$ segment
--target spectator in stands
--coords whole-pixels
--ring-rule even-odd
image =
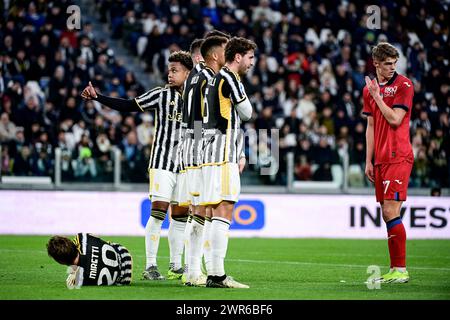
[[[87,181],[90,179],[95,179],[97,175],[97,170],[95,161],[93,157],[92,147],[92,143],[87,135],[82,135],[81,139],[77,147],[74,152],[72,165],[74,168],[74,176],[79,179]]]
[[[136,131],[137,131],[137,135],[138,141],[140,146],[146,146],[151,145],[154,135],[154,127],[152,123],[152,118],[150,114],[146,113],[144,113],[141,118],[142,118],[142,122],[139,126],[138,124]]]
[[[29,176],[33,175],[33,161],[31,157],[31,152],[29,146],[25,146],[21,148],[20,152],[17,153],[15,159],[14,157],[13,171],[14,175],[19,176]]]
[[[9,120],[9,115],[5,112],[0,115],[0,143],[9,142],[15,139],[16,135],[16,127],[14,123]]]
[[[72,163],[72,158],[73,150],[66,141],[66,132],[62,131],[59,131],[57,141],[57,146],[61,151],[61,178],[63,182],[69,182],[74,180],[74,175]]]
[[[130,2],[125,1],[117,2],[100,0],[95,5],[101,22],[111,25],[110,38],[121,39],[128,51],[142,61],[152,80],[156,82],[165,75],[165,54],[177,47],[184,47],[191,39],[203,37],[205,31],[215,28],[255,40],[260,47],[255,68],[243,82],[258,116],[247,127],[273,126],[285,130],[288,122],[289,134],[295,133],[297,141],[309,139],[322,124],[340,142],[329,147],[334,151],[348,152],[352,159],[358,159],[359,148],[361,98],[358,94],[364,84],[363,77],[374,73],[370,52],[373,45],[383,37],[399,46],[402,58],[398,63],[414,82],[415,95],[411,112],[412,130],[411,137],[420,136],[422,141],[416,152],[423,147],[434,178],[429,180],[419,171],[417,183],[425,187],[444,182],[441,187],[449,187],[450,156],[448,115],[450,111],[449,82],[449,67],[445,62],[447,24],[444,4],[437,2],[431,7],[420,3],[412,5],[404,4],[394,11],[381,3],[381,29],[375,33],[367,29],[367,16],[362,5],[352,0],[337,6],[331,2],[320,2],[313,6],[311,2],[255,1],[178,1],[170,2],[158,0]],[[143,89],[130,70],[115,56],[106,39],[95,40],[91,22],[83,22],[81,31],[77,33],[66,30],[66,21],[62,7],[55,3],[49,8],[41,1],[22,4],[12,1],[0,33],[0,114],[8,114],[9,122],[24,128],[25,146],[37,139],[43,127],[53,147],[58,144],[57,133],[64,123],[67,145],[73,144],[72,125],[83,119],[94,143],[100,132],[106,133],[111,145],[119,146],[126,131],[122,132],[122,117],[114,111],[102,108],[95,102],[84,106],[76,98],[74,104],[72,90],[79,91],[92,77],[99,89],[117,97],[123,96],[134,97],[143,93]],[[10,158],[15,158],[24,143],[8,142]],[[292,109],[304,123],[292,125],[290,116]],[[442,126],[442,141],[439,145],[435,139],[436,130]],[[271,114],[270,124],[262,118],[263,108],[265,114]],[[285,175],[286,166],[280,164],[280,169]],[[143,144],[140,135],[137,131],[139,145]],[[391,21],[399,21],[393,28]],[[38,85],[28,84],[29,79]],[[296,156],[296,165],[301,160]],[[438,177],[439,173],[447,178]]]
[[[432,187],[430,194],[431,196],[440,197],[441,195],[441,189],[438,187],[434,187],[433,189]]]
[[[13,162],[10,156],[9,149],[8,145],[4,144],[3,144],[1,148],[0,161],[1,176],[2,175],[10,175],[12,172],[12,168]]]
[[[97,160],[98,174],[101,180],[105,181],[108,179],[108,175],[112,177],[113,167],[112,147],[110,142],[106,134],[107,133],[99,133],[95,140],[94,150],[93,151],[94,155]]]
[[[53,174],[53,162],[51,158],[50,160],[51,153],[50,155],[44,150],[39,150],[41,151],[37,152],[33,160],[32,171],[32,175],[35,176],[52,176]]]
[[[123,140],[120,146],[122,153],[123,173],[123,177],[126,181],[135,180],[138,176],[142,174],[141,168],[137,168],[137,163],[141,155],[139,148],[136,134],[134,131],[130,131]]]
[[[313,160],[319,167],[314,171],[313,175],[313,179],[317,181],[332,181],[333,179],[331,171],[331,165],[335,163],[335,155],[328,142],[327,136],[322,136],[320,139],[319,144],[313,148]]]

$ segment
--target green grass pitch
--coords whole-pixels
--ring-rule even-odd
[[[102,236],[103,239],[121,243],[128,248],[133,256],[133,285],[121,287],[83,287],[77,290],[68,290],[65,285],[66,267],[58,264],[47,256],[45,245],[50,236],[0,236],[0,300],[52,299],[75,300],[89,299],[96,300],[124,299],[129,300],[203,300],[207,299],[224,300],[286,300],[325,299],[329,300],[354,299],[392,299],[446,300],[450,299],[450,240],[407,240],[407,262],[411,280],[406,284],[382,285],[380,289],[368,289],[364,283],[370,275],[367,271],[369,265],[379,265],[383,274],[387,271],[388,259],[387,244],[385,240],[290,239],[276,239],[254,238],[248,239],[230,238],[225,266],[227,273],[239,281],[250,285],[250,289],[219,289],[184,287],[180,281],[170,280],[155,282],[141,280],[141,273],[144,267],[145,258],[144,237],[114,237]],[[169,261],[167,238],[161,238],[158,262],[161,271],[166,272]]]

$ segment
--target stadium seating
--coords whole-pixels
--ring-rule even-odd
[[[253,118],[245,127],[257,129],[280,128],[280,142],[289,144],[288,148],[282,150],[278,172],[269,179],[260,176],[259,184],[287,184],[286,154],[293,151],[297,165],[302,154],[306,156],[308,166],[320,165],[322,156],[326,154],[329,168],[341,167],[348,172],[349,186],[359,187],[368,186],[357,167],[364,168],[365,150],[357,147],[364,139],[365,119],[361,117],[361,90],[364,85],[363,75],[374,76],[370,49],[377,41],[388,40],[401,51],[397,70],[411,79],[415,86],[415,95],[411,112],[411,139],[418,141],[414,146],[415,154],[424,155],[413,169],[411,187],[448,187],[450,178],[449,69],[445,36],[446,25],[443,4],[434,6],[395,4],[381,6],[381,29],[370,30],[366,24],[365,4],[355,1],[346,1],[338,4],[338,8],[326,1],[313,6],[306,2],[259,1],[225,1],[206,9],[176,1],[169,6],[166,2],[138,1],[115,2],[99,0],[94,5],[83,7],[81,30],[67,31],[64,16],[64,3],[26,2],[10,2],[9,7],[4,7],[0,20],[0,97],[1,176],[54,176],[54,149],[60,147],[65,155],[63,181],[112,182],[112,149],[115,145],[129,156],[122,160],[122,181],[146,183],[145,175],[152,138],[135,141],[131,136],[143,122],[140,114],[126,115],[103,108],[97,103],[81,101],[79,93],[90,79],[106,95],[133,98],[149,89],[142,85],[109,45],[109,41],[118,41],[137,63],[133,68],[144,68],[149,77],[164,83],[167,53],[179,49],[187,50],[191,42],[213,28],[252,39],[258,44],[256,65],[244,81],[255,111]],[[93,36],[93,26],[87,17],[93,21],[101,23],[106,31],[102,40]],[[89,170],[77,171],[77,161],[89,154]],[[346,168],[337,153],[342,148],[350,157],[350,167]],[[259,167],[250,165],[244,174],[253,177]],[[320,138],[326,138],[329,151],[319,149]],[[323,176],[313,174],[305,179],[324,180]],[[331,179],[328,171],[328,181],[341,181],[334,172]],[[309,140],[308,151],[300,142]],[[251,178],[242,181],[256,181]]]

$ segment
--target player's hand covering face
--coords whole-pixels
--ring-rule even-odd
[[[255,51],[251,50],[246,53],[246,54],[242,56],[242,58],[239,63],[239,75],[243,76],[243,75],[247,74],[251,67],[253,67],[255,58],[254,52]]]
[[[179,87],[181,87],[187,78],[189,74],[189,70],[183,66],[180,62],[170,62],[168,66],[168,82],[170,86]]]
[[[376,79],[370,80],[370,79],[367,75],[365,78],[366,85],[368,89],[368,90],[372,97],[378,97],[380,94],[380,89]]]

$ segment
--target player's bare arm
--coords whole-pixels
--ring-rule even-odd
[[[243,172],[245,167],[246,161],[245,155],[243,156],[241,156],[239,160],[239,172],[241,173]]]
[[[392,109],[387,106],[383,100],[382,96],[380,94],[380,87],[375,79],[371,80],[366,75],[365,79],[368,90],[370,94],[376,103],[385,118],[391,126],[395,128],[399,126],[403,120],[406,113],[406,111],[400,108]]]
[[[367,119],[366,140],[366,161],[365,174],[369,180],[373,183],[374,183],[374,169],[372,161],[374,152],[374,126],[373,117],[368,115]]]

